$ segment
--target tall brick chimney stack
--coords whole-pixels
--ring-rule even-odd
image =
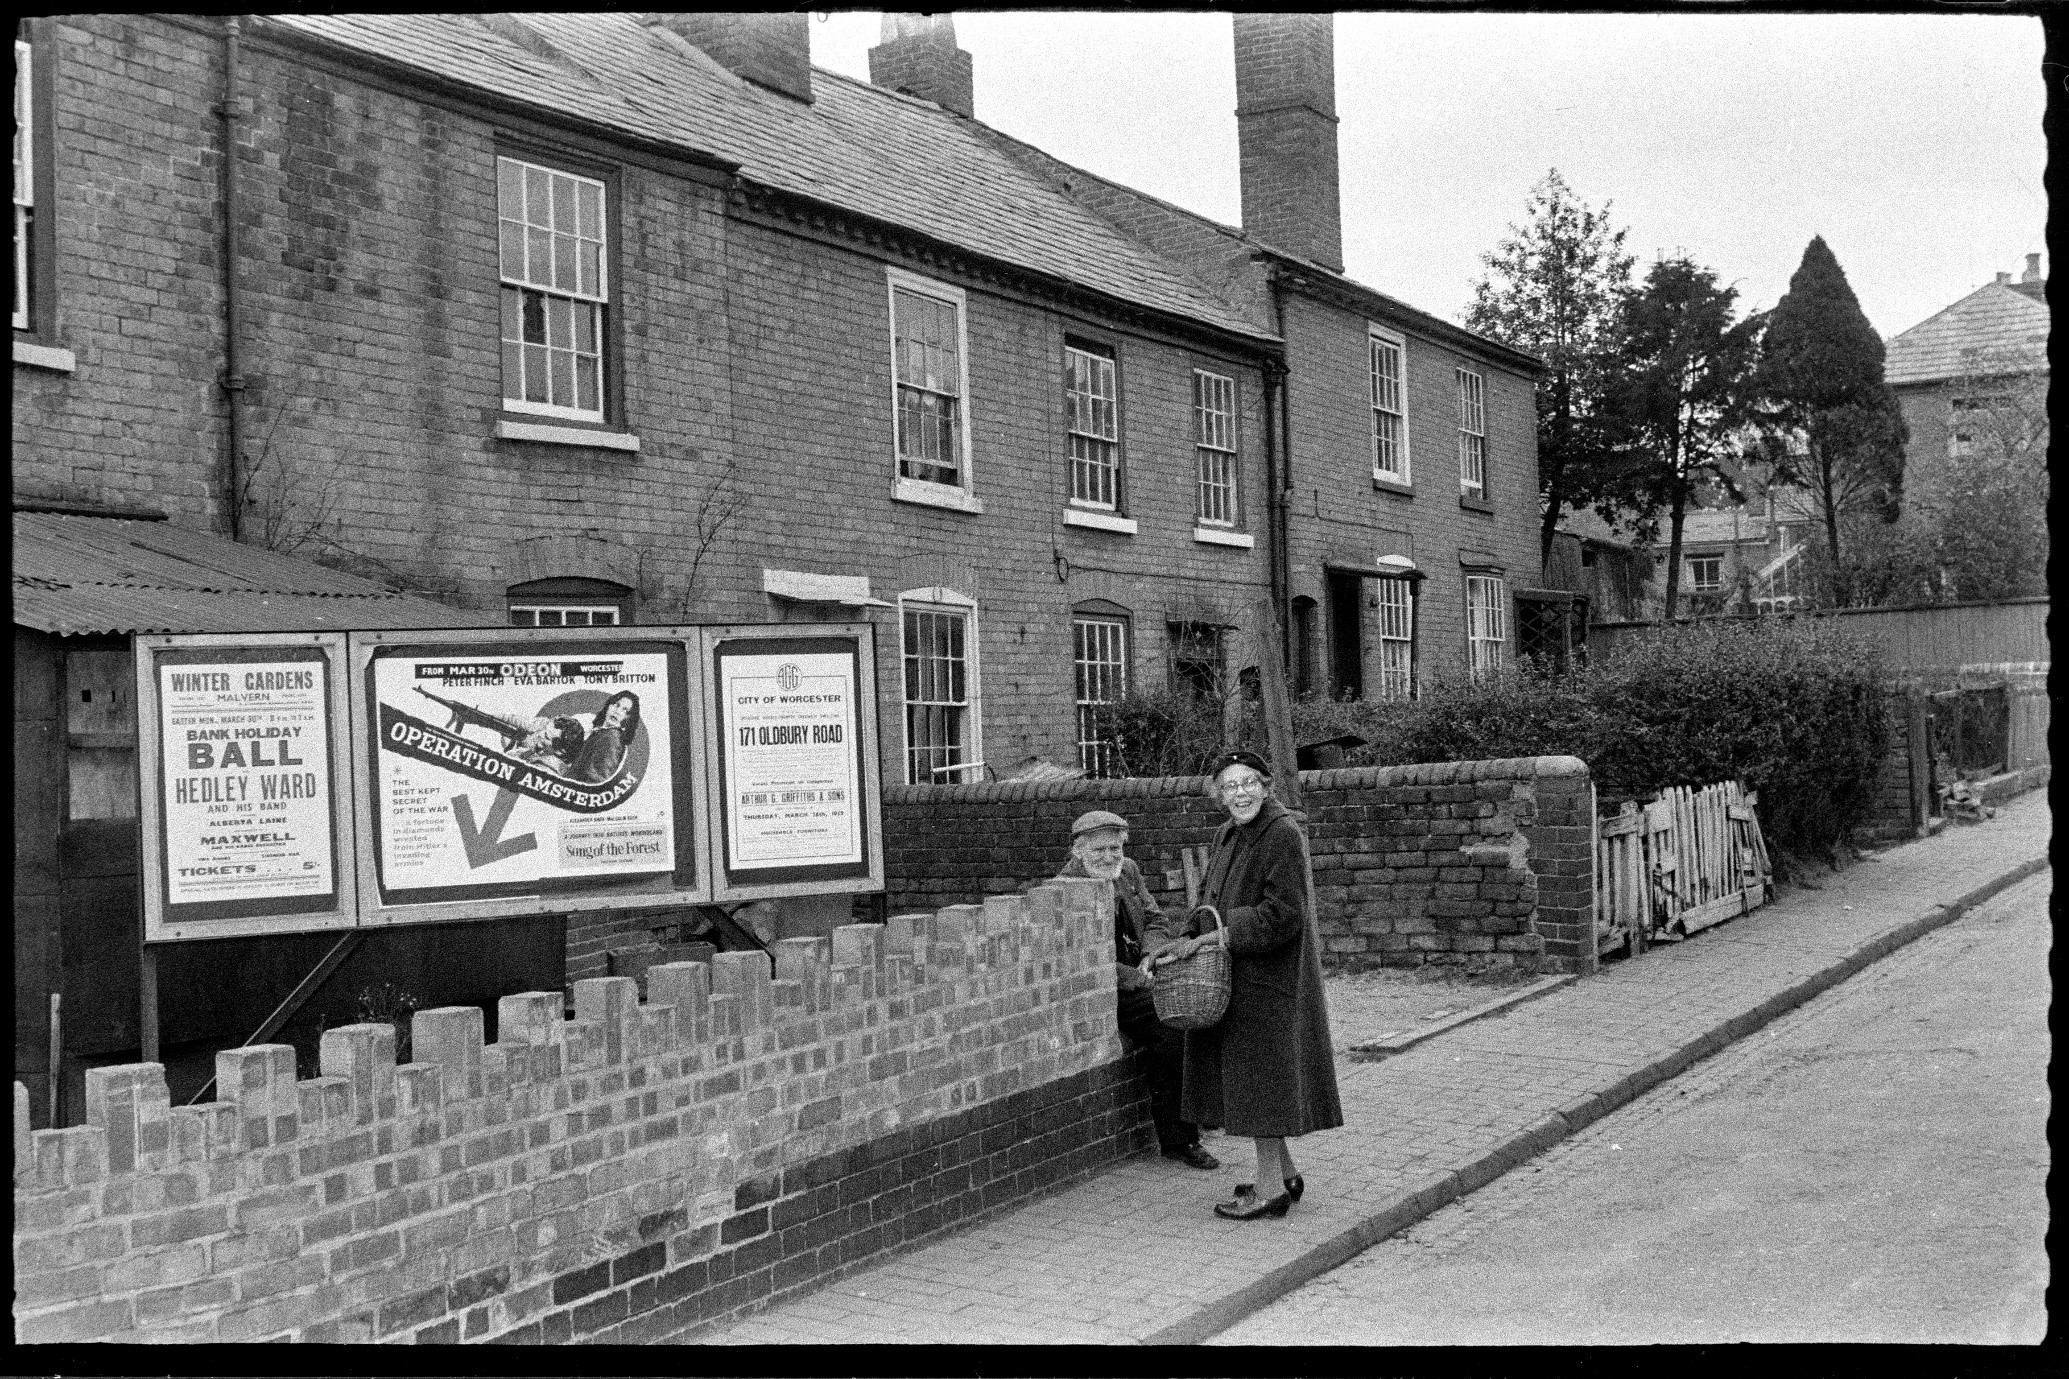
[[[698,48],[722,66],[742,78],[806,103],[813,101],[811,74],[808,12],[716,13],[645,13],[642,21],[649,26],[668,29]]]
[[[1243,228],[1266,243],[1343,271],[1336,113],[1334,103],[1333,18],[1331,14],[1237,12],[1233,18]]]
[[[958,47],[952,14],[883,13],[879,45],[868,51],[871,84],[934,102],[966,118],[974,118],[974,94],[971,55]]]
[[[2041,253],[2027,253],[2026,258],[2026,266],[2020,280],[2024,283],[2031,283],[2044,280],[2039,267],[2041,257]]]

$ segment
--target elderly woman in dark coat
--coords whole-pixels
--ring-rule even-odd
[[[1239,1185],[1234,1200],[1216,1205],[1216,1214],[1236,1219],[1283,1215],[1305,1188],[1285,1142],[1289,1138],[1342,1125],[1321,969],[1319,933],[1308,905],[1304,842],[1288,811],[1269,796],[1269,769],[1257,755],[1237,751],[1222,758],[1212,780],[1230,819],[1218,833],[1201,898],[1221,914],[1233,960],[1230,1001],[1218,1025],[1186,1033],[1181,1114],[1191,1121],[1255,1140],[1256,1183]],[[1163,946],[1145,965],[1188,955],[1209,940],[1212,921],[1197,913],[1185,926],[1188,936]]]

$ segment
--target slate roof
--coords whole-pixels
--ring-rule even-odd
[[[262,549],[161,522],[19,510],[13,516],[13,623],[55,634],[371,630],[484,626],[489,616],[402,594],[368,580]]]
[[[1935,382],[1957,377],[1972,370],[1969,361],[1978,353],[1989,359],[2009,357],[2030,360],[2034,369],[2046,369],[2044,350],[2051,316],[2045,302],[2006,284],[1991,282],[1917,325],[1893,337],[1886,346],[1885,381],[1893,386]]]
[[[548,45],[543,54],[504,36],[475,15],[267,15],[266,23],[407,69],[735,164],[744,179],[916,232],[999,262],[1252,339],[1276,341],[1178,266],[1148,250],[990,145],[979,129],[940,107],[815,68],[811,105],[747,83],[677,36],[642,24],[631,13],[505,15],[497,26],[518,22]]]

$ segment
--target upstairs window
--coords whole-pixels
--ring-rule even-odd
[[[1117,381],[1115,361],[1111,353],[1071,344],[1065,349],[1065,382],[1068,443],[1071,471],[1070,502],[1083,506],[1118,512],[1121,500]]]
[[[1233,528],[1238,524],[1237,487],[1237,457],[1235,380],[1230,377],[1196,370],[1194,374],[1194,410],[1198,487],[1198,520],[1202,526]]]
[[[1373,442],[1373,474],[1376,479],[1405,485],[1410,483],[1404,392],[1404,342],[1401,336],[1374,328],[1370,335],[1370,374]]]
[[[12,328],[19,331],[31,329],[31,279],[32,245],[35,227],[33,56],[32,44],[18,37],[15,43],[13,166],[14,186],[14,275],[11,300]]]
[[[1483,379],[1479,373],[1459,367],[1456,371],[1458,418],[1457,425],[1461,494],[1484,502],[1486,495],[1486,452]]]
[[[1469,668],[1473,679],[1481,679],[1499,670],[1504,663],[1504,649],[1506,640],[1505,579],[1492,575],[1468,575],[1466,579]]]
[[[966,356],[964,345],[964,295],[960,290],[891,270],[891,310],[894,359],[896,449],[899,480],[944,488],[967,489]]]
[[[601,181],[518,159],[498,157],[498,174],[504,404],[510,410],[577,420],[604,420],[604,317],[609,298],[605,247],[606,185]]]

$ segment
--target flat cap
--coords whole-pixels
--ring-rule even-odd
[[[1113,829],[1125,832],[1128,828],[1127,821],[1121,816],[1108,810],[1093,810],[1078,817],[1074,822],[1071,830],[1073,838],[1089,832],[1105,829]]]

